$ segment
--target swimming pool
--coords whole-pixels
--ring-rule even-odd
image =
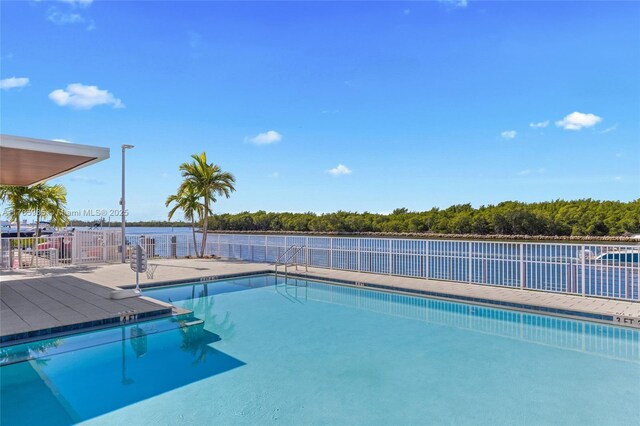
[[[640,331],[599,324],[303,280],[276,285],[272,274],[254,277],[145,290],[145,294],[194,311],[193,316],[154,321],[2,349],[0,422],[4,425],[35,424],[66,424],[84,421],[90,424],[254,424],[258,423],[357,424],[639,424],[640,420]]]

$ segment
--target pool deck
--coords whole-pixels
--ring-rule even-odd
[[[17,279],[4,281],[0,285],[0,343],[13,344],[19,341],[25,341],[50,336],[67,334],[90,328],[99,328],[148,319],[169,316],[174,313],[172,305],[145,297],[139,297],[117,300],[111,300],[110,295],[112,289],[69,275],[52,278]]]
[[[87,327],[114,326],[121,324],[123,315],[137,315],[137,320],[171,315],[176,313],[171,305],[145,297],[112,301],[108,295],[115,288],[132,286],[135,282],[135,275],[126,264],[109,264],[0,272],[0,343],[15,344],[20,340],[41,338],[58,333],[71,333]],[[366,273],[310,268],[306,273],[302,267],[297,271],[290,267],[292,273],[302,277],[336,281],[345,285],[354,285],[389,291],[399,291],[417,295],[475,303],[503,308],[523,310],[640,328],[640,303],[518,289]],[[274,271],[272,264],[222,260],[196,259],[163,259],[149,262],[156,266],[152,279],[140,273],[141,286],[175,284]]]
[[[49,337],[54,337],[139,321],[189,313],[190,312],[145,296],[116,300],[109,298],[112,290],[135,283],[135,273],[131,271],[128,264],[110,264],[17,270],[0,272],[0,346],[17,344]],[[268,270],[268,265],[254,265],[229,261],[193,260],[162,260],[152,263],[157,266],[157,273],[163,280],[187,282],[203,278],[214,279],[221,275],[251,273]],[[147,278],[146,274],[140,274],[141,283],[156,282],[160,280]]]

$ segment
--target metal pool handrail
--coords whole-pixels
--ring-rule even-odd
[[[296,247],[295,245],[292,245],[286,249],[284,253],[277,257],[275,263],[275,272],[277,278],[277,274],[278,264],[282,262],[280,262],[282,258],[286,256],[288,252]]]
[[[297,256],[300,251],[306,248],[306,247],[307,246],[303,245],[296,250],[294,252],[288,259],[284,264],[285,268],[285,280],[286,280],[288,272],[288,261],[292,259]],[[308,271],[308,262],[305,255],[304,267],[305,265],[305,271],[309,272]],[[298,262],[295,262],[296,267],[296,271],[297,269]]]

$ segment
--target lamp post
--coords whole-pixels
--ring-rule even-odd
[[[125,228],[125,169],[125,150],[133,148],[135,147],[132,145],[123,144],[121,147],[122,149],[122,191],[120,203],[121,207],[121,262],[124,263],[126,262],[126,255],[125,251],[126,247]]]

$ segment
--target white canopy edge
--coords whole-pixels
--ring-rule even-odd
[[[0,134],[0,148],[7,148],[25,151],[33,151],[40,154],[47,153],[61,155],[83,157],[88,158],[83,161],[78,161],[77,165],[70,167],[65,167],[41,179],[28,184],[31,185],[47,180],[55,178],[110,158],[110,148],[99,147],[58,141],[40,139],[4,134]],[[4,168],[10,168],[13,164],[0,164]],[[0,158],[0,162],[3,163],[2,158]]]

